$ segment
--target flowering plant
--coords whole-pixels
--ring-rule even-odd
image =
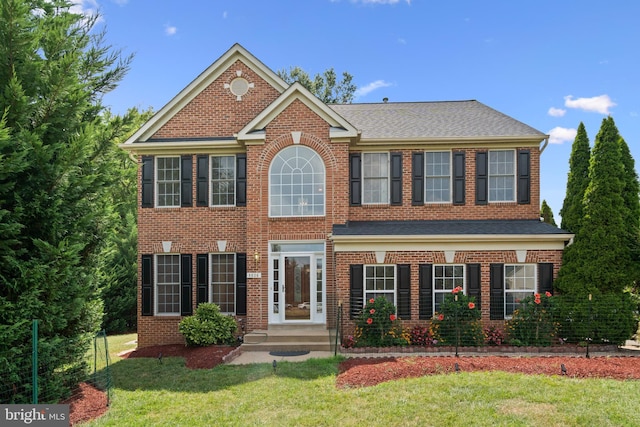
[[[485,342],[488,345],[493,346],[497,346],[501,345],[505,342],[505,338],[503,330],[495,326],[488,326],[484,328]]]
[[[357,328],[360,332],[356,346],[383,346],[408,345],[410,341],[410,335],[404,331],[400,322],[397,318],[395,306],[384,297],[370,298],[356,321]]]
[[[433,333],[429,327],[423,326],[418,325],[413,328],[410,333],[410,341],[411,345],[426,346],[430,346],[435,345],[439,342],[433,337]]]
[[[431,331],[434,338],[439,344],[450,345],[475,346],[480,345],[484,342],[484,335],[480,321],[481,315],[480,311],[476,307],[475,298],[462,294],[462,287],[457,287],[452,290],[451,294],[446,294],[443,302],[440,307],[440,311],[434,314],[431,325]]]
[[[509,338],[511,342],[515,342],[527,346],[548,346],[555,342],[559,328],[559,323],[553,319],[558,317],[556,313],[557,310],[555,300],[548,291],[544,294],[537,293],[522,300],[518,309],[513,312],[512,319],[507,322],[506,326]]]

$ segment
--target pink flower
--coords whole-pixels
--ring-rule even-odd
[[[390,319],[392,322],[396,320],[396,316],[395,314],[391,314],[390,317]]]
[[[368,318],[366,322],[366,323],[370,325],[371,324],[373,323],[373,319],[372,318]]]
[[[372,297],[369,301],[369,303],[373,304],[375,301]]]
[[[375,309],[371,308],[373,309],[370,309],[369,313],[370,311],[370,314],[374,314],[375,313]]]
[[[443,314],[439,314],[438,316],[438,320],[442,321],[443,319],[444,321],[444,316]]]
[[[551,297],[552,295],[550,292],[546,291],[545,294],[547,297]]]
[[[473,302],[469,302],[468,304],[468,308],[470,309],[474,309],[475,308],[475,304]]]
[[[540,298],[538,297],[539,298],[535,298],[534,301],[535,304],[540,304],[541,302]]]
[[[535,299],[540,299],[540,297],[541,297],[539,293],[535,293],[537,294],[534,294]]]

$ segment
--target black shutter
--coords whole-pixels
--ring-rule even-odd
[[[504,320],[504,264],[490,264],[490,320]]]
[[[196,206],[200,207],[209,205],[209,155],[197,155],[197,171],[196,175],[197,179],[196,186]]]
[[[142,316],[153,316],[153,255],[142,255],[141,260],[141,273],[142,277],[141,284],[142,290],[141,300],[142,304],[141,311]]]
[[[192,168],[193,156],[181,156],[181,207],[192,207]]]
[[[188,316],[193,313],[192,304],[192,256],[189,254],[182,254],[181,257],[181,316]]]
[[[361,178],[361,153],[351,153],[350,156],[350,205],[353,206],[361,206],[361,191],[362,187]]]
[[[246,154],[237,154],[236,157],[236,206],[246,206],[247,200],[246,198],[247,194],[247,159]]]
[[[553,293],[553,270],[554,266],[553,263],[538,263],[538,292],[543,293],[548,292]]]
[[[517,190],[517,200],[518,204],[530,204],[530,151],[528,150],[518,150],[517,175],[518,175]]]
[[[465,152],[453,152],[453,205],[465,205],[465,176],[466,172],[465,165]]]
[[[476,205],[484,205],[488,203],[488,152],[476,152]]]
[[[480,310],[481,306],[481,264],[466,264],[467,272],[467,296],[475,298],[475,304],[477,309]]]
[[[390,190],[391,196],[390,205],[402,205],[402,153],[391,153],[390,158],[391,189]]]
[[[246,253],[238,253],[236,256],[236,315],[247,315],[247,259]]]
[[[430,320],[433,315],[433,310],[432,301],[433,296],[432,283],[432,264],[419,264],[419,319],[424,320]]]
[[[208,254],[197,254],[196,273],[197,295],[197,305],[208,302]]]
[[[411,301],[410,296],[411,292],[410,273],[410,264],[397,265],[397,281],[398,291],[397,304],[398,302],[397,311],[398,317],[405,320],[411,319]]]
[[[420,152],[414,152],[412,155],[412,205],[423,205],[424,203],[424,153]]]
[[[142,175],[141,192],[142,194],[141,207],[145,208],[149,208],[154,206],[154,156],[142,156]]]
[[[350,318],[355,319],[362,311],[364,304],[364,288],[363,265],[350,265]]]

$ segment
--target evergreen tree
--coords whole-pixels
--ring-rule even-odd
[[[84,377],[84,361],[90,338],[100,325],[103,307],[99,298],[98,255],[111,228],[109,196],[114,176],[108,154],[116,149],[112,142],[122,131],[122,121],[104,119],[100,100],[105,93],[113,89],[128,68],[129,59],[103,44],[104,33],[93,32],[97,18],[70,13],[71,2],[66,0],[2,0],[0,7],[0,111],[6,112],[0,130],[0,245],[2,260],[0,266],[0,379],[9,379],[14,386],[30,382],[30,372],[20,371],[21,363],[31,355],[31,319],[39,319],[39,353],[41,390],[47,393],[38,400],[55,403],[76,380]],[[0,401],[22,402],[30,398],[11,388],[0,388]]]
[[[624,219],[625,229],[627,233],[626,239],[630,252],[633,270],[632,275],[634,282],[638,283],[640,279],[640,185],[635,168],[635,162],[630,152],[628,145],[624,139],[620,137],[620,147],[622,162],[624,169],[624,188],[622,194],[626,210],[626,215]]]
[[[547,204],[546,200],[543,200],[541,207],[540,215],[544,222],[548,223],[554,226],[557,226],[556,222],[555,222],[553,213],[551,207]]]
[[[342,80],[338,82],[336,73],[333,68],[328,69],[322,74],[316,74],[313,81],[307,72],[296,66],[289,69],[289,71],[283,70],[277,71],[277,75],[289,84],[298,82],[307,89],[319,98],[322,102],[330,104],[338,104],[351,103],[355,95],[356,87],[352,82],[353,76],[347,72],[343,72]]]
[[[584,196],[589,180],[590,149],[589,140],[583,123],[581,122],[578,127],[577,134],[574,140],[570,157],[566,194],[560,213],[561,217],[561,228],[572,233],[577,233],[584,215],[583,208],[583,202]]]
[[[634,280],[630,275],[631,259],[626,237],[625,220],[628,216],[628,209],[625,205],[622,195],[625,183],[625,169],[622,163],[619,134],[612,117],[608,117],[603,121],[595,142],[590,161],[589,172],[589,182],[584,195],[584,217],[576,235],[574,244],[569,246],[565,252],[563,262],[556,285],[563,293],[577,294],[596,293],[620,293]]]

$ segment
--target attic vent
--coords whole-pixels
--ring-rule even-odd
[[[230,85],[230,89],[231,93],[235,95],[239,100],[248,92],[249,88],[249,83],[243,78],[240,77],[233,80]]]

